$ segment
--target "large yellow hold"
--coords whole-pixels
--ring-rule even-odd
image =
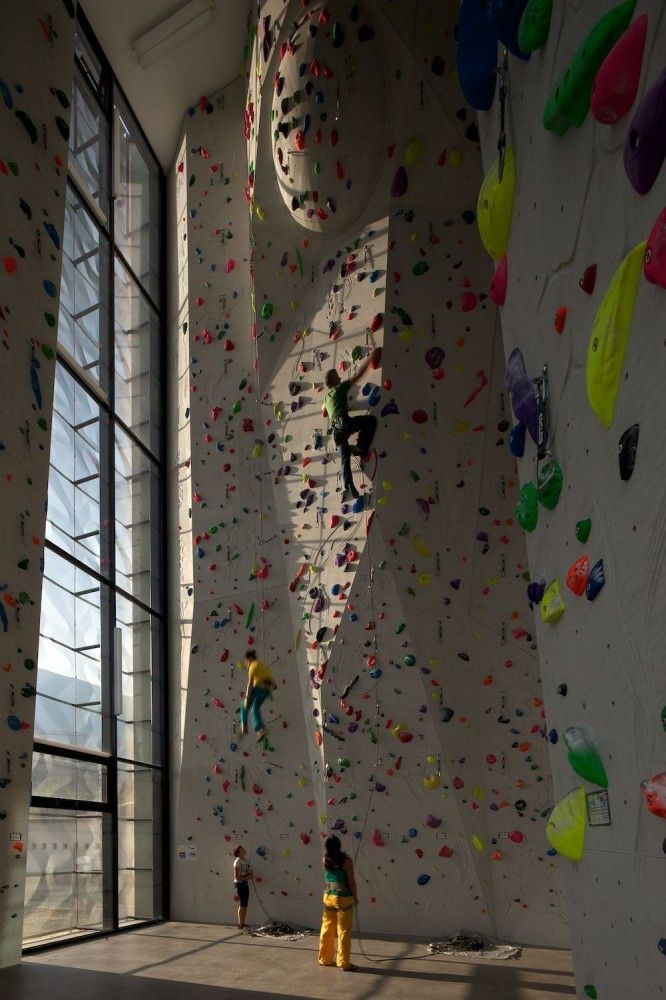
[[[588,348],[586,377],[588,401],[593,411],[603,425],[608,429],[612,422],[616,398],[619,387],[626,348],[628,342],[636,297],[647,240],[634,248],[623,260],[613,277],[597,313],[592,329]]]
[[[491,167],[482,184],[477,201],[477,222],[482,242],[486,250],[497,261],[506,255],[511,227],[515,185],[515,164],[512,146],[507,146],[505,151],[504,166],[501,182],[499,178],[499,160]]]
[[[551,845],[560,854],[575,862],[580,862],[583,858],[586,827],[586,799],[584,787],[580,785],[556,804],[547,822],[546,831],[547,838]]]

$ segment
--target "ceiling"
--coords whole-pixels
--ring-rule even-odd
[[[164,169],[168,169],[172,164],[184,114],[189,107],[197,104],[201,95],[211,96],[237,78],[242,70],[250,0],[215,0],[215,17],[210,25],[144,69],[132,50],[132,42],[182,7],[186,0],[82,0],[81,5],[136,115]]]

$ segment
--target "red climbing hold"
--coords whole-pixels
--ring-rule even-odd
[[[639,84],[647,29],[648,17],[646,13],[633,22],[611,50],[602,64],[594,80],[591,101],[591,110],[595,119],[604,124],[614,124],[628,112],[634,102]]]
[[[336,175],[338,180],[341,180],[345,178],[345,172],[342,163],[338,160],[336,164]]]
[[[576,560],[570,567],[568,571],[566,580],[567,586],[575,595],[580,596],[585,592],[589,574],[589,559],[587,555],[583,555]]]
[[[473,311],[477,304],[478,300],[476,294],[468,290],[461,295],[461,308],[463,312],[469,312]]]
[[[587,267],[579,281],[579,285],[583,291],[590,295],[593,293],[596,283],[597,267],[596,263]]]
[[[415,423],[419,424],[423,424],[427,422],[428,418],[428,414],[423,409],[418,409],[412,414],[412,418]]]
[[[334,148],[336,146],[339,140],[339,135],[336,129],[332,129],[331,134],[331,144]]]
[[[508,275],[508,266],[506,254],[498,264],[491,281],[490,292],[491,299],[495,305],[503,306],[506,298]]]
[[[383,313],[377,313],[374,317],[370,325],[370,331],[373,333],[377,332],[380,328],[382,324],[383,320]]]
[[[567,307],[563,306],[557,309],[554,319],[554,325],[557,332],[560,335],[563,331],[565,326],[567,313]]]
[[[644,275],[648,282],[666,288],[666,208],[664,208],[654,225],[648,237],[643,266]]]
[[[295,135],[295,143],[296,147],[299,151],[303,151],[305,148],[305,136],[303,130],[298,130]]]

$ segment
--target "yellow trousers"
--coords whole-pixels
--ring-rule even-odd
[[[325,893],[323,897],[323,908],[318,959],[320,965],[334,965],[334,946],[336,931],[338,940],[337,959],[337,967],[345,969],[350,966],[351,937],[353,921],[353,898],[346,896],[340,897],[331,894]]]

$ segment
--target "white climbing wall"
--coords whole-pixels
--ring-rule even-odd
[[[623,147],[634,111],[664,68],[666,25],[663,3],[638,0],[633,18],[648,14],[647,38],[637,98],[630,112],[615,125],[600,125],[591,116],[561,137],[542,128],[545,99],[594,24],[613,4],[588,2],[555,4],[548,44],[525,64],[510,58],[506,135],[516,154],[516,191],[508,256],[508,294],[501,315],[505,353],[519,346],[533,377],[548,363],[551,392],[551,448],[564,473],[564,489],[555,511],[540,509],[537,527],[527,540],[531,574],[560,582],[566,611],[554,625],[535,618],[548,727],[560,740],[551,748],[556,800],[581,783],[588,793],[596,787],[580,779],[569,765],[561,734],[570,726],[585,726],[601,757],[609,781],[610,825],[587,828],[582,862],[561,861],[579,994],[614,1000],[629,997],[662,997],[666,988],[664,897],[665,887],[664,820],[648,812],[639,784],[666,769],[666,740],[662,718],[666,687],[662,656],[665,638],[664,511],[664,323],[666,291],[641,276],[612,424],[607,430],[592,412],[585,393],[588,346],[595,316],[616,269],[631,249],[646,239],[666,200],[666,175],[663,170],[646,196],[636,194],[623,167]],[[592,603],[566,588],[567,568],[584,553],[592,564],[603,558],[606,585]],[[634,473],[628,482],[619,478],[618,443],[622,432],[637,422],[640,428]],[[495,159],[499,118],[497,105],[480,117],[486,169]],[[521,484],[533,479],[534,446],[529,440],[519,466]],[[575,523],[589,517],[593,525],[586,545],[576,540]],[[596,265],[596,284],[586,292],[578,283],[592,265]],[[566,308],[565,328],[558,334],[553,319]]]
[[[510,415],[497,313],[487,296],[492,269],[478,239],[474,209],[483,171],[475,121],[454,80],[456,4],[421,5],[415,22],[411,4],[285,3],[261,3],[255,51],[246,80],[203,102],[185,118],[182,148],[170,177],[173,247],[178,246],[178,294],[172,289],[172,386],[179,389],[172,425],[174,479],[172,537],[182,539],[173,578],[172,716],[181,727],[173,749],[172,906],[177,919],[235,920],[230,850],[244,842],[260,880],[248,915],[315,925],[319,919],[321,838],[336,829],[357,863],[364,931],[440,935],[463,928],[514,941],[567,946],[560,876],[563,861],[549,854],[543,826],[553,798],[536,645],[525,590],[528,578],[525,542],[512,512],[520,483],[507,446]],[[342,501],[338,456],[321,415],[324,373],[332,365],[351,374],[369,347],[371,326],[383,351],[382,367],[361,378],[353,407],[379,417],[372,462],[353,473],[366,501],[354,509]],[[236,711],[244,688],[243,654],[249,641],[272,667],[279,688],[266,707],[268,746],[239,740]]]
[[[19,962],[21,953],[34,717],[49,456],[66,177],[67,141],[73,58],[73,6],[56,0],[36,4],[12,0],[2,9],[2,59],[0,63],[0,303],[0,464],[2,509],[0,591],[0,951],[0,968]]]

